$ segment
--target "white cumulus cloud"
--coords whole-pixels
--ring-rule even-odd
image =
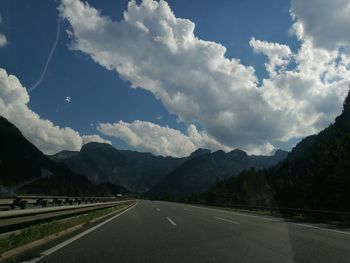
[[[221,149],[231,150],[223,145],[222,145],[212,138],[209,137],[205,132],[201,132],[192,124],[188,129],[188,135],[184,134],[177,130],[167,127],[162,127],[156,124],[149,122],[136,120],[131,123],[120,121],[117,123],[112,124],[108,123],[100,123],[98,129],[101,133],[121,139],[127,142],[128,144],[141,150],[148,151],[157,155],[170,156],[168,155],[180,157],[186,156],[198,148],[207,148],[215,150]]]
[[[0,68],[0,115],[4,117],[20,129],[23,135],[31,142],[46,154],[53,154],[63,150],[80,150],[84,140],[94,141],[105,141],[97,135],[87,136],[81,137],[78,132],[68,127],[62,128],[54,124],[50,121],[42,118],[28,107],[29,100],[29,96],[26,89],[21,84],[19,80],[13,75],[9,75],[4,69]]]
[[[323,48],[332,49],[341,46],[349,46],[350,42],[350,4],[349,0],[291,0],[291,13],[296,21],[294,28],[299,38],[311,40],[315,46]]]
[[[138,120],[131,123],[120,121],[117,123],[112,124],[106,123],[100,123],[98,127],[99,131],[107,135],[122,139],[132,146],[144,151],[149,151],[157,155],[162,155],[166,156],[170,155],[177,156],[184,156],[196,149],[195,146],[188,137],[177,130],[170,128],[161,126],[148,122]]]
[[[88,144],[86,143],[94,142],[103,143],[112,144],[111,141],[101,138],[100,136],[95,134],[96,135],[84,135],[82,136],[83,142],[83,144]]]
[[[267,55],[269,59],[269,63],[265,64],[267,70],[271,75],[275,75],[278,73],[282,73],[285,69],[285,65],[286,67],[289,63],[291,58],[292,53],[290,49],[287,45],[283,45],[276,43],[272,43],[265,41],[255,40],[255,38],[252,38],[249,43],[256,53],[261,53]]]
[[[71,26],[69,33],[73,41],[72,45],[73,49],[86,53],[97,63],[109,70],[115,70],[122,79],[130,82],[132,88],[140,87],[151,92],[162,102],[169,112],[174,114],[191,129],[191,124],[199,124],[211,140],[227,149],[240,148],[255,153],[268,153],[273,148],[318,131],[328,125],[341,110],[342,101],[346,93],[350,79],[350,57],[340,49],[327,50],[313,43],[320,40],[298,10],[297,5],[302,0],[295,0],[292,4],[292,13],[296,22],[295,27],[302,45],[296,54],[286,45],[251,39],[250,44],[254,51],[267,55],[268,61],[265,66],[269,76],[259,85],[253,67],[245,66],[236,58],[229,59],[225,56],[226,48],[219,43],[201,40],[194,35],[195,24],[187,19],[177,18],[165,1],[144,0],[139,4],[131,0],[121,22],[113,21],[94,8],[78,0],[62,0],[60,7],[61,16],[68,20]],[[118,136],[132,145],[142,147],[143,136],[132,129],[134,125],[121,122],[118,126]],[[179,154],[179,150],[170,145],[171,141],[164,141],[168,145],[161,152],[173,151]],[[335,46],[348,42],[335,37]],[[149,142],[148,150],[156,146]],[[345,8],[343,1],[339,1],[339,5]],[[341,23],[346,21],[336,20]]]

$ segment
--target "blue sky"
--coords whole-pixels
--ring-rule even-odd
[[[200,121],[178,120],[180,115],[170,109],[149,90],[142,88],[130,88],[132,80],[123,80],[115,70],[109,70],[94,61],[87,52],[71,49],[72,39],[67,36],[66,29],[72,30],[72,24],[65,18],[61,23],[59,40],[41,84],[30,93],[30,109],[46,119],[61,127],[70,127],[81,134],[97,134],[111,141],[115,147],[147,150],[147,147],[138,147],[118,138],[99,133],[96,129],[97,123],[116,123],[121,120],[128,123],[140,120],[175,129],[185,134],[190,124],[194,122],[199,131],[213,130]],[[197,0],[193,1],[174,0],[167,2],[177,18],[186,18],[195,23],[194,33],[197,38],[218,43],[226,47],[226,58],[239,58],[243,66],[253,66],[259,82],[258,86],[262,86],[262,79],[269,77],[264,64],[268,62],[266,54],[255,52],[249,42],[252,38],[288,46],[293,53],[297,53],[301,45],[296,36],[289,32],[294,22],[289,14],[291,4],[289,0],[271,0],[267,2],[258,0],[210,1]],[[62,1],[48,1],[44,0],[32,1],[5,0],[0,2],[0,14],[2,18],[0,30],[7,38],[7,44],[0,48],[0,67],[18,78],[24,87],[28,89],[38,81],[56,37],[59,13],[57,9]],[[128,1],[114,1],[110,0],[94,1],[90,0],[88,5],[101,11],[102,15],[110,17],[114,21],[123,21],[123,13],[127,8]],[[290,149],[301,136],[296,136],[283,142],[273,143],[274,147]],[[219,139],[219,133],[209,132],[216,139],[232,148],[236,146]],[[70,102],[66,101],[67,96],[71,98]]]

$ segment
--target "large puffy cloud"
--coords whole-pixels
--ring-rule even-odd
[[[71,26],[69,33],[73,40],[72,48],[90,55],[95,62],[110,70],[114,70],[134,88],[140,87],[153,93],[171,113],[176,114],[180,120],[190,125],[196,123],[201,125],[209,137],[228,148],[242,148],[251,152],[271,152],[271,148],[278,147],[298,138],[318,131],[330,123],[340,111],[350,78],[349,73],[349,57],[338,49],[331,51],[315,47],[314,42],[306,37],[308,31],[301,16],[297,16],[297,11],[293,11],[302,46],[297,53],[292,53],[289,46],[251,39],[250,44],[256,52],[265,54],[269,59],[265,66],[270,76],[263,80],[260,88],[253,68],[242,65],[238,59],[229,59],[225,57],[226,48],[217,43],[198,39],[194,34],[194,24],[190,20],[177,18],[165,1],[144,0],[139,6],[131,0],[121,22],[115,22],[92,7],[77,0],[63,0],[60,9],[61,15],[68,20]],[[135,141],[125,138],[132,146]],[[134,140],[144,139],[139,134]]]
[[[266,68],[269,73],[269,78],[263,80],[261,91],[261,95],[271,108],[278,112],[283,113],[278,121],[283,121],[277,125],[288,127],[288,131],[279,140],[286,141],[292,138],[296,138],[315,133],[329,124],[333,119],[340,112],[343,100],[348,90],[348,83],[350,80],[349,57],[337,50],[331,51],[313,47],[312,43],[308,40],[303,42],[297,54],[279,53],[281,46],[274,43],[256,41],[254,39],[249,42],[255,51],[265,54],[270,61],[266,64]],[[286,70],[286,66],[293,61],[297,66],[292,70]],[[274,48],[277,52],[273,52]]]
[[[189,139],[189,138],[177,130],[166,127],[161,127],[152,123],[141,121],[135,121],[131,123],[128,123],[121,121],[113,124],[105,123],[99,124],[99,131],[107,135],[119,138],[125,141],[130,145],[142,151],[149,151],[155,154],[167,156],[167,155],[180,156],[186,155],[194,150],[195,148],[194,144]]]
[[[70,33],[74,39],[73,48],[89,54],[98,63],[107,68],[116,70],[122,78],[131,82],[132,88],[141,87],[150,91],[161,100],[170,112],[176,114],[180,120],[190,123],[200,123],[210,135],[226,145],[242,146],[253,140],[259,144],[265,143],[265,139],[260,136],[260,131],[267,130],[271,123],[260,118],[260,111],[269,112],[268,106],[257,91],[255,74],[253,67],[245,67],[236,59],[228,60],[225,56],[226,48],[219,44],[198,39],[193,35],[194,25],[190,20],[176,18],[165,1],[145,1],[139,6],[133,2],[129,2],[128,11],[124,13],[125,19],[120,23],[111,21],[109,18],[101,16],[97,10],[79,1],[71,0],[63,0],[60,9],[61,15],[69,20],[74,31]],[[245,131],[253,121],[256,126],[256,130]]]
[[[199,148],[222,149],[229,150],[226,146],[219,144],[215,139],[211,138],[204,132],[199,132],[195,126],[191,124],[188,130],[188,135],[186,135],[177,130],[167,127],[162,127],[156,124],[149,122],[137,120],[131,123],[120,121],[117,123],[112,124],[108,123],[100,123],[98,127],[99,131],[107,135],[122,139],[132,146],[145,151],[149,151],[155,154],[166,156],[171,155],[180,157],[188,155],[196,149]]]
[[[296,21],[294,28],[299,38],[311,40],[315,46],[330,49],[341,46],[349,46],[350,42],[350,2],[347,0],[292,0],[291,5],[291,13]]]
[[[0,115],[6,118],[20,129],[24,136],[46,154],[52,154],[62,150],[80,150],[83,140],[79,134],[79,133],[68,127],[62,128],[54,125],[51,121],[43,119],[37,114],[29,109],[28,105],[29,101],[29,96],[25,88],[21,84],[19,80],[14,75],[8,75],[4,69],[0,68]],[[90,141],[94,139],[100,141],[101,138],[97,138],[96,136],[86,136],[84,140],[88,139]]]

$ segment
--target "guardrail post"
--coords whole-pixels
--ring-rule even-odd
[[[56,199],[56,204],[59,206],[61,206],[63,201],[62,199]]]
[[[17,206],[21,207],[20,204],[22,200],[20,199],[22,198],[16,197],[13,201],[13,203],[11,207],[13,208],[11,209],[15,209],[16,205]]]
[[[66,198],[64,201],[65,205],[66,204],[72,205],[73,204],[73,200],[69,198]]]
[[[22,200],[19,202],[19,206],[21,209],[25,209],[27,204],[27,201],[26,200]]]
[[[12,205],[13,209],[19,204],[20,199],[19,198],[15,198],[13,201]]]

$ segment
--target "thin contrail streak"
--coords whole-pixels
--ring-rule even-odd
[[[47,59],[43,70],[38,80],[33,86],[29,88],[28,93],[29,93],[36,89],[40,84],[44,78],[49,64],[56,48],[59,40],[61,23],[61,18],[59,17],[57,21],[57,29],[56,38],[54,43],[50,51],[49,55]]]

